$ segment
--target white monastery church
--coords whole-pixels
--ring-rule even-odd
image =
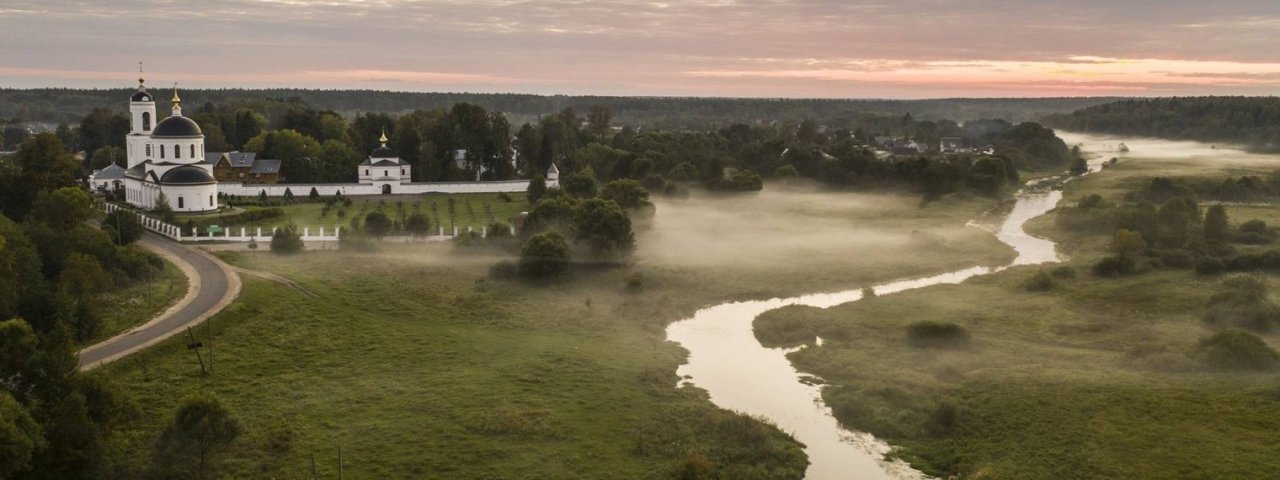
[[[385,131],[379,140],[381,144],[358,167],[358,184],[249,184],[217,181],[213,173],[215,161],[207,161],[203,132],[196,122],[182,115],[181,101],[175,86],[172,98],[172,114],[157,122],[154,96],[145,89],[144,79],[139,78],[138,90],[130,99],[131,130],[126,139],[127,164],[122,176],[119,167],[112,166],[95,173],[90,179],[92,185],[105,187],[113,185],[122,185],[126,202],[140,208],[153,210],[163,198],[174,212],[209,212],[219,209],[219,195],[258,196],[307,195],[313,190],[322,195],[368,195],[391,194],[522,192],[528,188],[529,180],[457,182],[411,182],[411,166],[388,147]],[[545,175],[548,187],[558,187],[558,171],[553,164]]]

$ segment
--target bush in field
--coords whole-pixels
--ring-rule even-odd
[[[1229,371],[1256,371],[1273,369],[1280,359],[1280,355],[1258,336],[1241,330],[1231,329],[1216,334],[1201,341],[1193,353],[1193,357],[1206,367],[1216,370]]]
[[[907,342],[909,346],[916,348],[950,349],[967,347],[970,343],[971,337],[967,330],[961,326],[951,323],[945,323],[929,321],[920,321],[907,326]]]
[[[1056,279],[1073,279],[1077,277],[1077,273],[1074,267],[1066,266],[1060,266],[1053,269],[1051,272],[1052,277]]]
[[[232,413],[215,398],[205,395],[185,399],[167,428],[163,431],[155,453],[155,466],[159,471],[173,474],[177,478],[206,478],[207,474],[216,469],[218,457],[229,448],[242,431],[242,427]]]
[[[293,254],[301,252],[304,248],[304,243],[295,224],[291,223],[287,225],[279,228],[273,233],[270,246],[273,253],[282,254]]]
[[[1276,324],[1280,324],[1280,307],[1270,300],[1268,296],[1269,288],[1264,276],[1236,275],[1223,281],[1220,291],[1209,298],[1204,318],[1205,322],[1215,326],[1239,328],[1260,332],[1270,331]]]
[[[1195,262],[1195,272],[1201,275],[1214,275],[1222,273],[1226,269],[1224,262],[1220,259],[1213,257],[1203,257]]]
[[[572,219],[576,241],[583,242],[590,248],[591,257],[595,260],[608,263],[621,261],[629,256],[635,245],[634,235],[630,219],[625,212],[613,201],[594,198],[580,202],[573,210]]]
[[[1145,251],[1148,245],[1140,233],[1135,231],[1124,229],[1117,229],[1114,234],[1112,242],[1112,250],[1118,255],[1124,257],[1133,257],[1139,255]]]
[[[420,237],[428,235],[430,231],[430,223],[428,217],[424,214],[416,212],[407,217],[404,226],[406,231],[412,235]]]
[[[489,268],[489,277],[496,280],[510,280],[516,278],[518,275],[518,267],[515,262],[508,260],[501,260]]]
[[[1165,250],[1160,252],[1159,257],[1161,264],[1168,268],[1173,268],[1182,269],[1195,267],[1197,260],[1193,254],[1185,250]]]
[[[1276,233],[1268,227],[1264,221],[1258,220],[1251,220],[1240,225],[1233,240],[1239,243],[1255,245],[1260,245],[1273,243],[1277,237]]]
[[[1134,260],[1128,257],[1122,256],[1113,256],[1104,258],[1092,266],[1092,270],[1095,275],[1106,278],[1113,278],[1130,274],[1135,270],[1136,266]]]
[[[1220,205],[1214,205],[1208,209],[1204,218],[1203,228],[1204,238],[1205,242],[1210,244],[1227,242],[1229,238],[1229,232],[1228,217],[1225,208]]]
[[[1023,287],[1028,291],[1039,292],[1051,290],[1054,286],[1054,280],[1047,271],[1039,270],[1023,283]]]
[[[376,238],[381,238],[390,232],[392,225],[391,220],[385,214],[380,211],[373,211],[366,215],[363,223],[365,231],[370,235]]]
[[[554,278],[562,275],[568,270],[570,258],[569,248],[563,237],[554,231],[532,235],[522,247],[520,261],[518,269],[520,276],[529,279],[545,279]]]
[[[499,222],[495,222],[487,226],[487,235],[489,239],[502,239],[511,237],[511,226],[505,223]]]

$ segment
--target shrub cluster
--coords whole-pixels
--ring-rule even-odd
[[[961,326],[955,324],[929,321],[920,321],[907,326],[907,341],[910,346],[916,348],[947,349],[965,348],[970,345],[971,337],[967,330]]]

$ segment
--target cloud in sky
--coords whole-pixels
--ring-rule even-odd
[[[1280,29],[1280,3],[1273,0],[1137,0],[1122,2],[1095,0],[704,0],[653,2],[625,0],[446,0],[206,0],[198,3],[157,0],[8,0],[0,9],[0,86],[127,86],[140,59],[153,83],[207,87],[278,86],[584,94],[844,97],[1267,94],[1280,90],[1280,49],[1270,48]]]

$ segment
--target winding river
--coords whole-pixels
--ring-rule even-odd
[[[679,343],[690,352],[688,361],[676,371],[685,381],[706,390],[716,406],[769,420],[804,444],[810,463],[805,477],[809,479],[913,479],[925,477],[902,462],[883,459],[890,447],[870,434],[842,429],[820,397],[821,386],[807,380],[810,376],[797,372],[785,356],[792,350],[764,348],[753,335],[753,321],[759,314],[788,305],[803,305],[824,308],[859,300],[862,296],[859,290],[814,294],[788,298],[725,303],[697,311],[693,317],[671,324],[666,331],[668,339]],[[1060,261],[1053,242],[1027,234],[1022,228],[1026,222],[1051,210],[1061,198],[1061,192],[1047,187],[1059,178],[1031,182],[1017,193],[1015,206],[996,233],[997,237],[1016,251],[1017,256],[1011,266]],[[958,283],[970,278],[1008,268],[973,267],[928,277],[896,281],[874,286],[877,296],[940,284]]]

